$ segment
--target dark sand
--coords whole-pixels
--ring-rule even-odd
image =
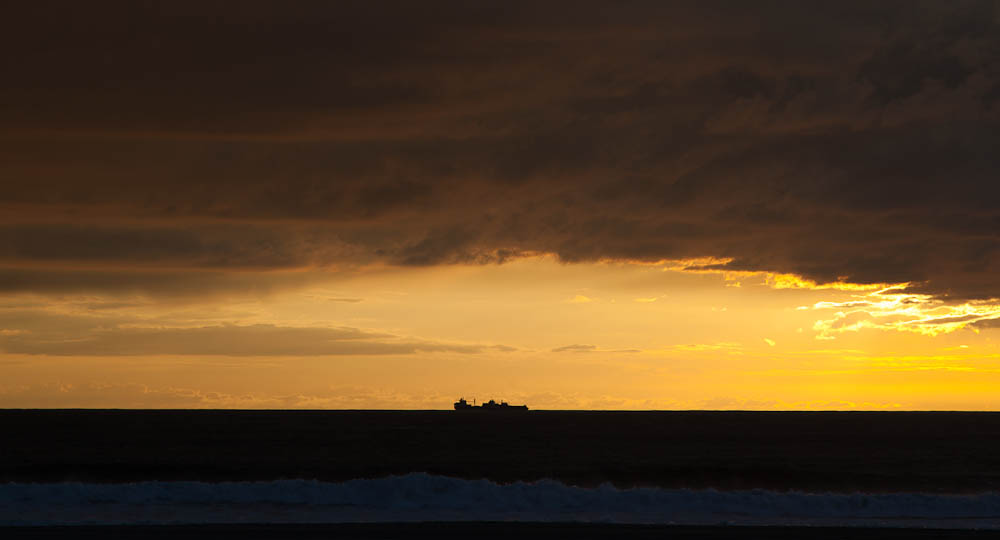
[[[883,413],[633,412],[583,412],[533,411],[518,414],[462,413],[451,411],[148,411],[0,410],[0,481],[254,480],[301,478],[335,481],[416,472],[504,481],[552,478],[587,487],[609,481],[619,486],[712,487],[727,489],[761,488],[824,491],[869,491],[980,492],[1000,489],[1000,413]]]
[[[6,538],[45,539],[71,538],[76,539],[145,539],[182,538],[186,540],[246,540],[391,539],[433,538],[439,540],[521,540],[570,538],[575,539],[686,539],[712,540],[733,539],[789,539],[831,540],[838,539],[957,539],[999,538],[1000,532],[994,531],[918,529],[829,528],[823,527],[743,527],[721,526],[713,527],[524,523],[422,523],[414,524],[273,525],[173,526],[124,526],[28,527],[0,528]]]

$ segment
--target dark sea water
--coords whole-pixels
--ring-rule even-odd
[[[602,523],[608,524],[928,528],[1000,530],[1000,414],[982,413],[532,412],[511,414],[441,411],[39,411],[0,411],[0,526],[100,525],[181,524],[201,525],[461,522]]]

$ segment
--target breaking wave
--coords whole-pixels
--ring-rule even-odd
[[[540,521],[697,524],[918,526],[1000,528],[1000,494],[952,495],[909,493],[877,494],[820,494],[758,490],[732,491],[647,488],[619,489],[607,484],[596,488],[573,487],[551,480],[505,484],[416,473],[400,476],[335,483],[306,480],[207,483],[201,482],[154,481],[123,484],[63,483],[0,483],[0,525],[33,525],[115,523],[295,523],[450,521]]]

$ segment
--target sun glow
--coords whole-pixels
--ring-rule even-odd
[[[872,290],[818,285],[768,274],[691,270],[692,262],[648,264],[612,262],[567,265],[550,256],[516,259],[501,265],[460,265],[426,268],[391,268],[329,275],[326,280],[261,292],[165,303],[139,296],[17,297],[0,307],[0,343],[6,351],[0,406],[272,407],[437,408],[463,394],[494,395],[540,408],[747,408],[751,409],[820,408],[996,408],[989,386],[1000,384],[1000,351],[986,328],[1000,310],[995,303],[951,303],[888,286]],[[926,380],[930,376],[947,379],[934,386]]]
[[[928,295],[893,292],[896,288],[877,291],[866,295],[857,295],[854,299],[844,302],[821,301],[809,306],[800,306],[799,310],[837,310],[831,318],[818,320],[813,326],[818,339],[834,339],[836,335],[845,332],[856,332],[867,329],[905,331],[931,336],[951,333],[968,328],[978,333],[976,325],[1000,319],[1000,304],[988,302],[950,304]]]

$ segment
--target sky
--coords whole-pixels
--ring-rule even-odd
[[[1000,38],[1000,4],[984,1],[716,2],[261,2],[31,2],[10,8],[0,27],[0,407],[448,409],[458,397],[505,400],[538,409],[673,409],[1000,410]]]

